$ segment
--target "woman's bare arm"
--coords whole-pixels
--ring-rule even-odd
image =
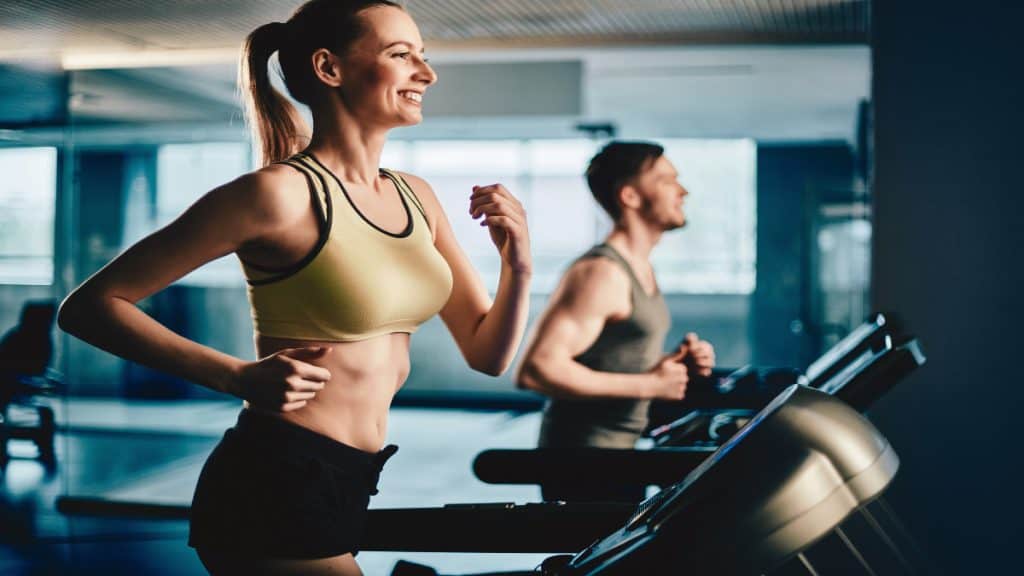
[[[511,364],[525,331],[529,304],[529,283],[532,272],[525,216],[521,206],[508,191],[498,185],[476,188],[467,202],[472,211],[471,216],[490,220],[487,224],[499,248],[502,262],[497,291],[493,302],[480,278],[454,236],[450,223],[430,186],[420,178],[406,174],[407,179],[425,205],[434,235],[435,245],[450,266],[453,276],[453,292],[440,314],[469,366],[478,371],[495,376],[504,372]]]
[[[238,387],[240,374],[249,363],[180,336],[139,310],[137,302],[157,292],[203,264],[274,236],[301,221],[310,208],[304,180],[288,167],[274,166],[241,177],[206,194],[173,222],[135,244],[96,273],[69,295],[61,305],[58,321],[62,329],[106,351],[219,391],[243,397]]]

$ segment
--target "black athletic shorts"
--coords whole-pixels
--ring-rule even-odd
[[[383,463],[398,449],[391,444],[378,453],[365,452],[281,419],[245,409],[241,412],[236,425],[227,431],[206,462],[199,477],[191,508],[189,545],[204,550],[245,553],[278,558],[315,559],[357,552],[362,537],[370,495],[377,494],[376,486]]]

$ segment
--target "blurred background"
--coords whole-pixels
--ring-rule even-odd
[[[865,0],[607,1],[409,0],[405,5],[419,24],[440,82],[425,95],[423,125],[394,131],[381,164],[417,174],[433,184],[460,241],[489,287],[497,285],[498,260],[488,237],[465,213],[471,185],[502,181],[528,209],[536,265],[530,313],[539,314],[566,265],[607,233],[609,226],[581,177],[587,161],[610,137],[661,142],[688,190],[688,226],[663,238],[653,260],[674,319],[667,346],[694,330],[715,345],[719,365],[805,366],[875,310],[893,311],[922,339],[930,363],[879,407],[875,419],[905,460],[894,498],[921,548],[952,573],[971,573],[979,561],[1000,563],[1008,536],[997,522],[984,543],[962,529],[1009,499],[999,462],[974,461],[980,453],[1000,455],[1011,422],[993,398],[1020,399],[1005,365],[1009,343],[984,341],[981,334],[1004,336],[1013,314],[1006,291],[1018,259],[1006,250],[1020,234],[1006,221],[1007,159],[1019,145],[1007,129],[1019,117],[1006,76],[1008,29],[995,11],[967,15],[929,7],[928,20],[908,6],[875,7]],[[7,1],[0,5],[0,333],[24,322],[26,306],[46,309],[129,245],[162,226],[210,189],[256,167],[236,88],[238,46],[247,33],[265,22],[285,20],[298,4],[279,0],[155,3],[148,0]],[[181,522],[117,522],[63,517],[52,509],[58,494],[131,496],[141,500],[187,503],[203,458],[238,410],[238,401],[118,358],[54,330],[45,374],[55,393],[11,402],[5,425],[52,411],[56,433],[52,458],[31,437],[9,439],[0,516],[0,573],[200,573]],[[436,469],[436,485],[385,472],[379,504],[423,506],[484,499],[536,501],[538,490],[485,487],[472,479],[468,461],[483,446],[532,446],[542,397],[516,389],[509,376],[490,378],[468,370],[439,319],[426,323],[412,341],[412,374],[397,398],[391,440],[404,446],[393,467],[404,470]],[[252,329],[241,271],[233,256],[209,264],[139,304],[147,313],[183,335],[241,358],[253,359]],[[432,557],[452,569],[501,567],[499,562]],[[384,573],[394,556],[360,554],[367,574]],[[971,463],[972,472],[943,469],[952,460]],[[972,433],[952,434],[953,420]]]

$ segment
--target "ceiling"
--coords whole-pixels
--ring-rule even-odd
[[[867,0],[409,0],[404,3],[417,20],[431,49],[455,49],[482,46],[502,47],[519,46],[608,45],[635,43],[687,44],[760,43],[867,43]],[[151,0],[4,0],[0,5],[0,58],[96,52],[156,51],[236,49],[247,33],[265,22],[285,20],[299,3],[294,0],[185,0],[155,3]]]
[[[539,0],[415,0],[407,3],[427,37],[433,40],[456,44],[464,42],[499,42],[506,45],[510,42],[556,44],[585,42],[603,44],[636,42],[709,43],[867,42],[867,2],[863,0],[576,0],[559,1]]]

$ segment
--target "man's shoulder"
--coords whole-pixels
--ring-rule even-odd
[[[589,280],[612,280],[619,277],[624,277],[622,266],[612,258],[602,254],[589,252],[573,262],[568,269],[566,275],[578,277]]]
[[[579,292],[618,292],[629,289],[629,278],[626,272],[618,262],[611,258],[603,255],[588,253],[571,264],[563,277],[563,283],[567,289]]]

